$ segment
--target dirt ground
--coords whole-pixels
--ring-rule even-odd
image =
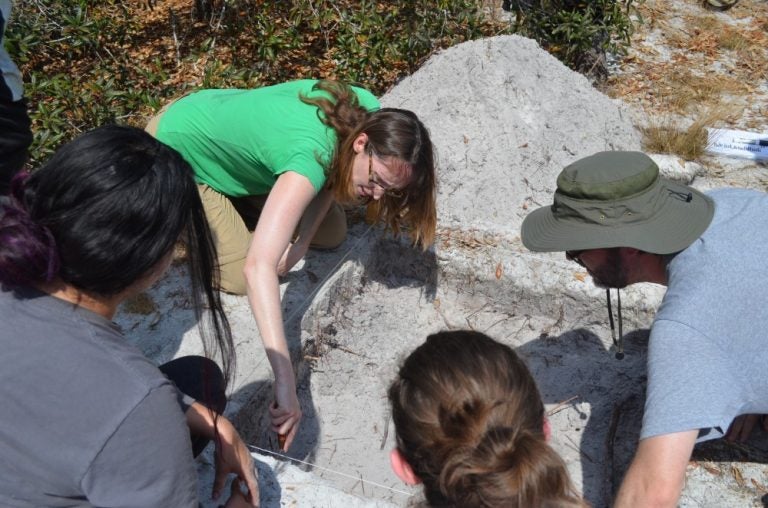
[[[667,126],[682,129],[698,126],[733,129],[764,134],[768,132],[768,3],[764,0],[741,0],[732,9],[722,12],[708,10],[702,0],[647,0],[638,8],[643,21],[633,36],[629,54],[615,63],[614,73],[601,88],[607,95],[619,99],[629,107],[636,126],[658,130]],[[728,186],[745,187],[768,190],[768,180],[764,171],[766,160],[759,163],[705,154],[695,158],[704,167],[698,183],[703,187]]]
[[[637,111],[639,124],[668,119],[687,119],[691,121],[713,109],[726,108],[730,113],[721,120],[723,124],[739,129],[765,131],[768,93],[768,4],[763,0],[742,0],[726,12],[717,12],[704,8],[706,2],[699,0],[647,0],[637,8],[642,20],[632,38],[629,54],[617,61],[615,71],[603,88],[608,95],[620,99]]]

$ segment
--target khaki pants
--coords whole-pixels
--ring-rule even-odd
[[[233,294],[246,294],[246,285],[243,273],[246,255],[251,242],[252,232],[255,228],[261,210],[266,200],[267,195],[238,198],[230,198],[201,183],[198,188],[217,250],[220,276],[220,289]],[[310,244],[312,248],[329,249],[338,247],[345,239],[347,230],[346,215],[342,207],[335,202],[321,223]]]
[[[199,184],[198,189],[217,251],[220,279],[219,288],[226,292],[236,294],[246,294],[246,286],[243,270],[253,231],[266,201],[267,195],[232,198],[221,193],[204,184]],[[333,203],[312,239],[309,247],[323,249],[332,249],[338,247],[345,239],[347,230],[346,215],[342,207],[338,203]],[[167,109],[176,101],[174,100],[162,108],[147,124],[145,131],[155,136],[160,119]]]
[[[161,118],[170,106],[180,99],[184,97],[184,96],[178,98],[173,100],[161,108],[155,116],[153,116],[147,124],[144,130],[151,135],[155,137],[159,124]]]

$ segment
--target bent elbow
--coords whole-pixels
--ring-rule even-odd
[[[252,260],[246,259],[243,265],[242,272],[242,276],[248,286],[251,286],[255,281],[257,277],[258,269],[258,263]]]
[[[637,477],[630,470],[619,492],[619,496],[614,504],[615,508],[675,508],[685,483],[685,475],[679,478],[665,477],[659,477],[659,475],[652,475]]]
[[[682,484],[677,487],[668,485],[660,486],[656,488],[652,487],[648,498],[649,501],[647,505],[648,507],[661,508],[675,508],[677,504],[683,486]]]
[[[270,277],[277,278],[277,269],[276,267],[257,259],[246,258],[242,270],[242,276],[248,286],[252,288],[259,284],[263,284]]]

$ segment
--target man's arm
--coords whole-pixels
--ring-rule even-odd
[[[688,463],[698,434],[697,430],[687,431],[656,436],[641,440],[634,458],[620,488],[615,504],[615,508],[675,507],[685,482],[686,467]]]
[[[764,414],[745,414],[737,417],[730,426],[724,438],[729,441],[742,442],[742,443],[748,440],[755,426],[759,423],[759,425],[764,431],[768,432],[768,415]]]

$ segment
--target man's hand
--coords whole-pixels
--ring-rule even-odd
[[[739,416],[734,420],[725,436],[725,439],[732,442],[744,442],[748,439],[757,423],[760,422],[761,426],[764,431],[768,431],[768,415],[752,414],[747,414]]]
[[[637,452],[623,481],[614,506],[618,508],[666,507],[674,508],[684,485],[686,468],[698,434],[698,430],[687,431],[651,437],[640,441]]]

